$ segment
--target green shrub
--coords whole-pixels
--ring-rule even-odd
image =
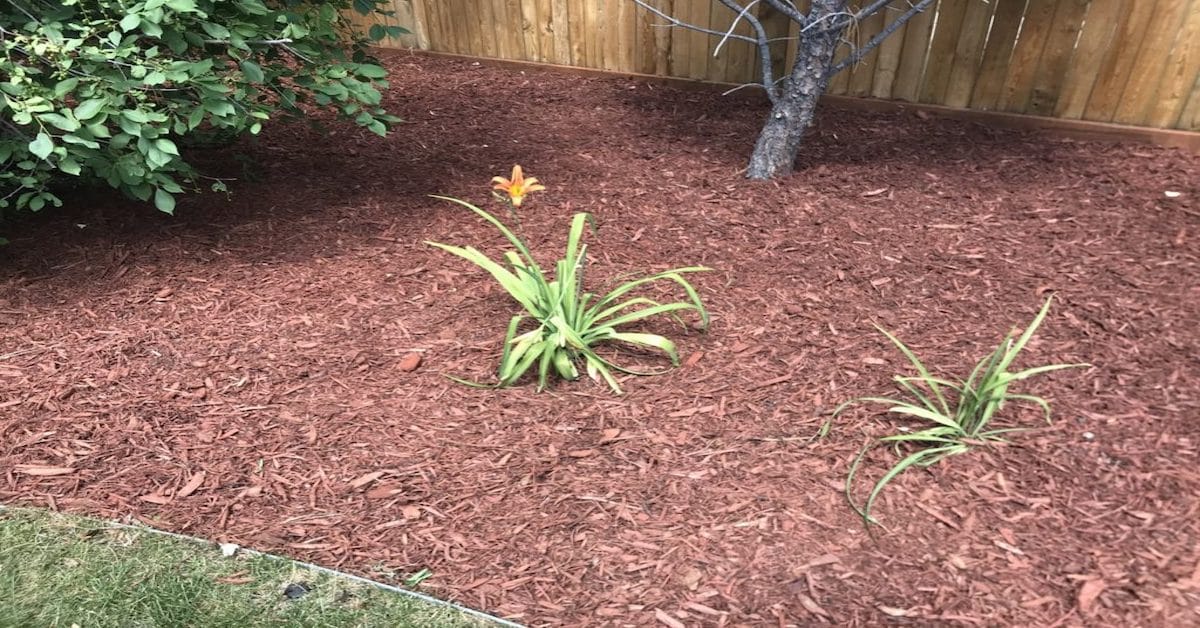
[[[196,188],[202,178],[180,155],[179,141],[202,130],[231,136],[259,132],[264,122],[276,117],[303,117],[309,107],[328,108],[382,136],[394,120],[379,107],[386,71],[367,54],[364,46],[371,41],[401,34],[402,28],[377,26],[366,36],[353,33],[343,12],[352,8],[362,14],[381,13],[382,0],[10,0],[0,4],[0,207],[35,210],[62,203],[47,186],[61,176],[100,181],[171,213],[176,194]]]

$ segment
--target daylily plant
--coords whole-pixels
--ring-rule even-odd
[[[512,317],[508,326],[498,372],[497,388],[513,384],[536,364],[539,391],[546,387],[551,369],[565,379],[574,380],[580,376],[579,365],[594,380],[602,379],[619,395],[622,391],[612,371],[643,374],[617,365],[596,353],[593,346],[609,340],[660,350],[677,366],[679,359],[674,343],[662,335],[622,331],[621,326],[658,315],[667,315],[686,327],[676,313],[691,309],[699,314],[702,326],[707,327],[709,318],[694,287],[682,275],[711,269],[698,266],[676,268],[623,283],[602,296],[582,291],[587,245],[581,242],[590,214],[575,213],[570,226],[565,256],[555,264],[555,278],[547,277],[523,240],[493,215],[478,207],[456,198],[436,196],[467,208],[497,228],[516,250],[504,253],[505,264],[496,262],[473,247],[461,247],[431,242],[426,243],[467,260],[488,271],[525,311]],[[495,177],[495,189],[506,192],[512,207],[519,206],[525,194],[545,189],[533,178],[524,178],[520,166],[514,166],[511,179]],[[632,290],[662,280],[673,282],[682,288],[688,300],[662,304],[645,296],[625,298]],[[537,325],[531,329],[520,329],[527,320]],[[465,384],[485,385],[453,378]]]

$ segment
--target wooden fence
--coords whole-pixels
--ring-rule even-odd
[[[850,70],[837,75],[829,89],[831,94],[898,100],[985,111],[997,111],[1200,132],[1200,0],[939,0],[936,7],[916,17]],[[754,82],[759,72],[756,51],[746,42],[728,41],[715,56],[716,37],[662,25],[664,21],[629,0],[392,0],[397,15],[390,21],[414,32],[390,45],[493,58],[528,61],[730,83]],[[724,31],[735,14],[714,0],[646,0],[680,20]],[[795,54],[796,24],[759,2],[754,9],[771,36],[781,39],[771,52],[777,75],[788,68]],[[842,56],[856,42],[865,42],[901,13],[891,9],[869,18],[848,33]]]

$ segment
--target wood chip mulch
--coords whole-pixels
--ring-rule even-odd
[[[455,60],[396,54],[387,105],[408,121],[386,140],[336,123],[328,137],[304,126],[277,127],[229,152],[197,152],[207,173],[238,178],[230,198],[213,193],[183,200],[174,219],[97,192],[17,225],[0,263],[0,500],[124,519],[281,553],[387,581],[429,567],[425,590],[531,625],[750,625],[1179,626],[1200,624],[1200,157],[1164,148],[1075,142],[905,114],[823,111],[794,177],[752,184],[739,176],[765,108],[754,96],[679,89],[627,79],[494,67]],[[442,376],[490,377],[512,306],[483,272],[423,244],[425,239],[495,248],[502,242],[487,225],[428,193],[486,201],[488,181],[517,163],[549,186],[522,210],[523,229],[547,260],[560,252],[572,211],[596,213],[589,280],[600,284],[625,272],[701,263],[717,270],[695,278],[715,319],[707,334],[657,325],[678,340],[686,364],[663,376],[625,380],[625,398],[589,382],[493,391],[463,387]],[[1026,323],[1051,291],[1058,301],[1023,363],[1090,362],[1094,368],[1056,373],[1026,384],[1053,402],[1056,420],[1046,427],[1037,412],[1008,408],[1006,421],[1036,426],[1003,448],[981,449],[899,477],[877,505],[884,528],[868,534],[843,500],[842,481],[860,445],[889,426],[874,409],[847,413],[824,439],[811,439],[838,402],[884,391],[906,366],[871,323],[892,329],[940,371],[963,375],[1012,325]],[[896,457],[881,449],[867,459],[867,478],[878,477]]]

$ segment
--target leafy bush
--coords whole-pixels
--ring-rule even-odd
[[[852,405],[865,402],[887,404],[889,413],[926,422],[930,427],[916,431],[906,426],[900,428],[901,433],[881,438],[879,442],[895,444],[897,456],[902,443],[915,443],[919,449],[900,460],[875,485],[862,507],[855,504],[851,491],[858,469],[871,446],[864,447],[851,466],[845,485],[846,498],[866,523],[879,523],[869,514],[878,495],[893,478],[913,466],[928,467],[949,456],[967,452],[974,445],[1006,441],[1001,435],[1026,428],[988,429],[993,417],[1008,401],[1034,403],[1042,409],[1048,423],[1051,417],[1049,403],[1041,397],[1008,392],[1011,383],[1056,370],[1089,366],[1085,364],[1058,364],[1035,367],[1013,373],[1008,369],[1039,327],[1050,309],[1052,296],[1046,302],[1032,322],[1018,338],[1011,331],[996,350],[977,364],[966,379],[956,383],[933,376],[913,352],[892,334],[877,327],[912,364],[917,373],[916,377],[894,376],[894,381],[912,400],[877,397],[864,397],[845,402],[834,411],[835,418]],[[947,397],[947,391],[955,394],[953,407]]]
[[[353,9],[363,14],[379,13],[382,0],[11,0],[0,5],[0,171],[0,206],[34,210],[62,203],[46,186],[61,175],[102,181],[171,213],[177,195],[203,179],[179,154],[180,139],[203,130],[230,135],[257,133],[271,117],[303,117],[307,106],[329,108],[382,136],[394,120],[379,107],[386,72],[365,52],[365,43],[404,32],[398,27],[374,26],[368,36],[353,34],[342,11]]]
[[[700,266],[677,268],[622,283],[602,297],[583,290],[587,246],[580,241],[591,216],[585,213],[575,213],[571,223],[564,257],[556,262],[553,280],[546,275],[523,240],[490,213],[462,200],[437,196],[467,208],[497,228],[516,249],[503,254],[508,267],[494,261],[473,247],[461,247],[431,242],[427,243],[474,263],[491,274],[511,297],[522,306],[526,313],[513,316],[508,326],[498,372],[497,388],[511,385],[537,364],[538,391],[546,387],[552,369],[562,378],[575,381],[579,376],[578,364],[582,362],[591,379],[602,379],[619,395],[622,391],[611,371],[642,375],[647,374],[619,366],[598,355],[592,347],[606,341],[618,341],[663,351],[676,366],[680,362],[674,342],[658,334],[621,331],[621,326],[659,315],[669,315],[683,325],[675,313],[692,309],[700,315],[702,326],[707,327],[709,317],[695,289],[682,274],[711,270]],[[687,302],[660,303],[644,296],[625,298],[634,290],[661,281],[677,283],[689,297]],[[504,189],[509,195],[510,204],[515,205],[527,193],[541,188],[534,179],[527,179],[515,189],[509,180],[498,181],[497,189]],[[537,327],[521,332],[521,324],[530,318]],[[513,180],[520,179],[520,169],[515,167]]]

